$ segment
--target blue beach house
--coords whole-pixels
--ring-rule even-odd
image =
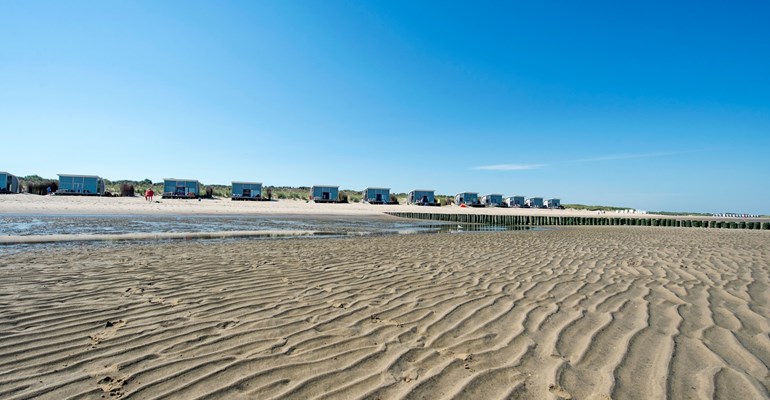
[[[56,192],[57,195],[94,195],[99,196],[104,194],[105,188],[104,180],[101,177],[92,175],[80,175],[58,174],[59,180],[58,190]]]
[[[322,202],[337,202],[339,198],[339,186],[318,186],[312,186],[309,195],[309,199],[317,203]]]
[[[499,194],[489,194],[482,197],[481,202],[485,205],[489,207],[495,207],[503,205],[503,195]]]
[[[200,188],[201,184],[198,180],[169,178],[164,178],[164,186],[162,198],[196,198],[200,196]]]
[[[262,183],[256,182],[242,182],[232,181],[232,189],[231,200],[260,200],[262,197]]]
[[[561,204],[560,199],[554,198],[550,199],[546,199],[544,203],[545,207],[550,208],[560,208],[561,206]]]
[[[475,205],[479,204],[478,193],[470,192],[463,192],[465,193],[460,193],[455,196],[455,204],[458,205],[466,204],[467,205]]]
[[[435,192],[432,190],[412,190],[408,195],[407,204],[424,205],[433,205],[435,202]]]
[[[19,193],[19,182],[16,176],[6,172],[0,172],[0,193]]]
[[[374,204],[386,204],[390,202],[390,188],[375,188],[371,187],[367,188],[363,191],[363,202]]]
[[[507,198],[507,203],[509,207],[520,207],[524,206],[525,202],[525,197],[523,196],[512,196]]]
[[[544,206],[544,202],[542,197],[533,197],[531,198],[527,198],[525,201],[525,205],[531,208],[541,208]]]

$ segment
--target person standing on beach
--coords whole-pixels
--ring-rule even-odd
[[[150,202],[154,201],[153,200],[154,192],[152,189],[153,188],[148,188],[145,193],[145,199]]]

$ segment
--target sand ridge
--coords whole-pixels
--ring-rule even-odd
[[[614,399],[700,398],[770,399],[770,233],[762,231],[698,231],[676,228],[579,227],[545,231],[257,241],[169,243],[102,248],[83,245],[62,253],[14,254],[0,261],[0,398],[276,398],[317,399],[323,398]]]

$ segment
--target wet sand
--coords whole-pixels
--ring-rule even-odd
[[[333,239],[249,240],[225,243],[203,241],[99,247],[84,245],[58,252],[19,253],[0,259],[0,398],[260,398],[312,398],[625,399],[691,398],[770,399],[770,232],[641,227],[582,227],[534,232],[414,235]]]

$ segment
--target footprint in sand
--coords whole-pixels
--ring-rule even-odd
[[[89,338],[91,341],[91,346],[94,347],[103,341],[111,337],[116,336],[117,330],[126,325],[126,321],[122,320],[116,321],[109,321],[105,324],[105,328],[99,332],[93,335],[89,336]]]
[[[216,328],[221,329],[229,329],[234,327],[238,325],[239,323],[239,321],[225,321],[216,325]]]
[[[342,302],[331,302],[331,306],[334,308],[338,308],[343,309],[347,308],[348,306],[346,303]]]
[[[560,400],[572,400],[572,398],[571,394],[564,389],[559,386],[555,385],[551,384],[553,385],[549,385],[549,391],[553,394],[557,396]]]
[[[122,390],[123,386],[126,382],[125,378],[116,379],[109,376],[107,376],[96,383],[100,389],[106,393],[109,393],[110,397],[120,398],[125,394]]]

